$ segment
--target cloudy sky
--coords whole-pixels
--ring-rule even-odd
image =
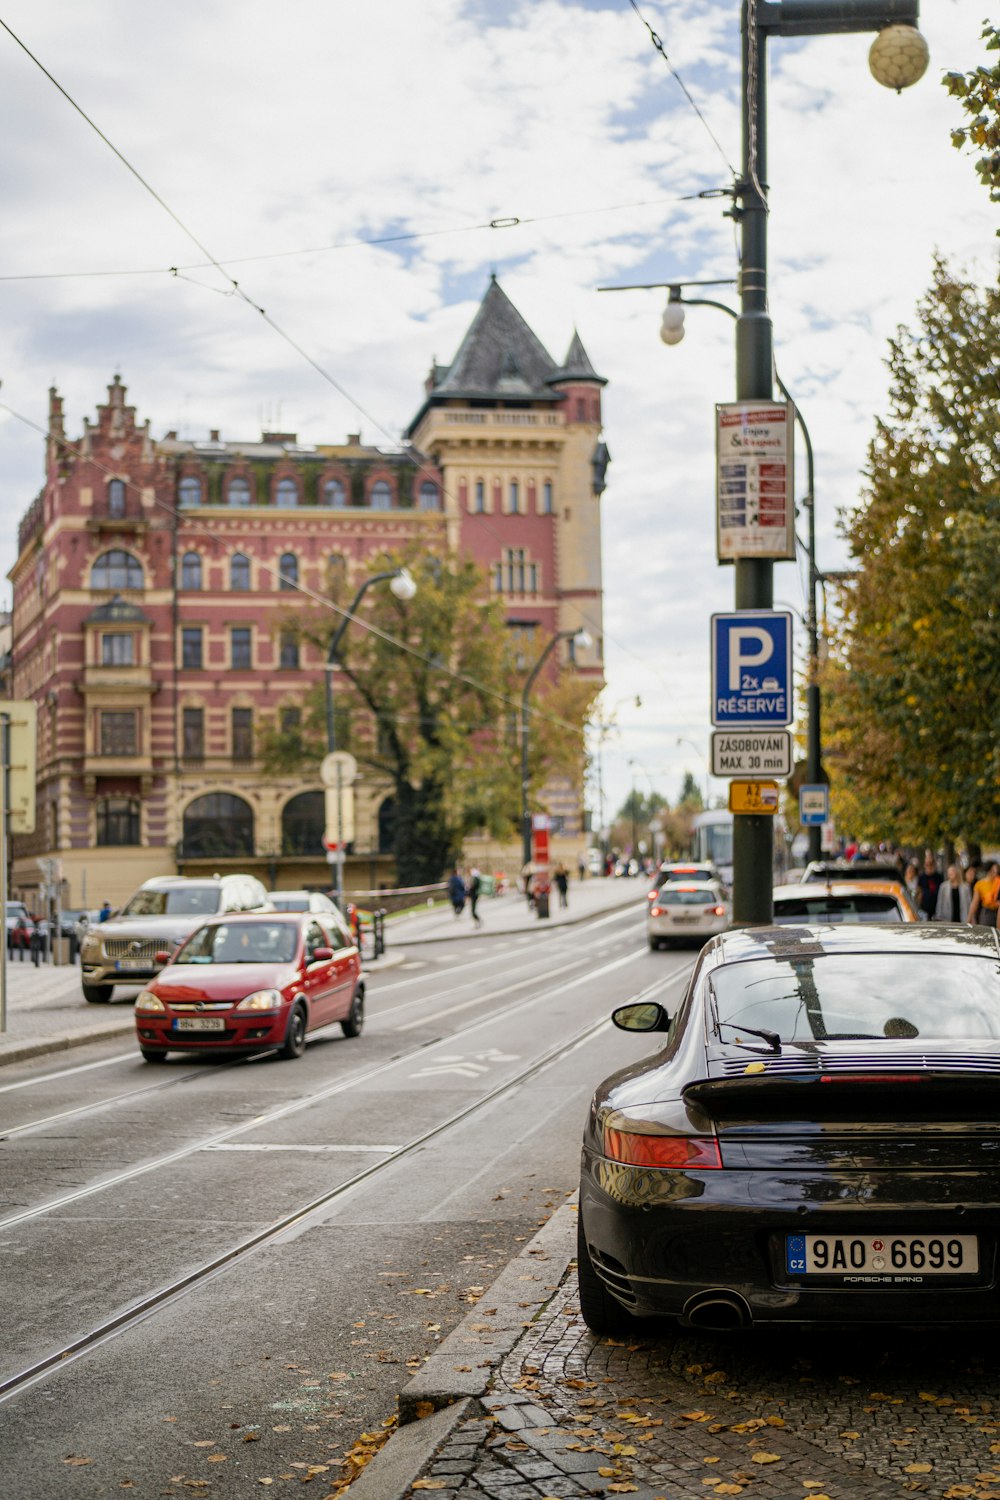
[[[708,615],[732,606],[732,572],[715,565],[713,403],[733,398],[732,323],[719,312],[690,310],[684,343],[668,349],[657,338],[663,293],[597,294],[604,283],[734,277],[737,247],[722,201],[695,195],[730,182],[739,156],[739,0],[639,0],[708,123],[700,121],[626,0],[288,0],[173,0],[7,0],[2,19],[202,243],[337,384],[325,380],[238,297],[8,33],[1,31],[0,317],[3,328],[0,539],[5,573],[14,559],[17,521],[42,484],[42,426],[50,383],[65,395],[68,435],[77,436],[117,370],[152,432],[254,438],[263,425],[281,425],[308,441],[333,441],[360,427],[365,440],[388,446],[416,411],[430,358],[451,359],[492,271],[557,359],[576,324],[596,366],[608,379],[604,417],[613,463],[605,496],[606,708],[618,721],[603,747],[609,807],[621,802],[632,776],[675,797],[685,767],[703,776],[708,743]],[[821,568],[843,566],[835,512],[855,500],[875,415],[885,409],[885,341],[926,287],[935,250],[982,277],[995,274],[995,209],[948,137],[960,114],[939,77],[982,61],[983,0],[924,0],[921,27],[931,47],[931,68],[917,87],[897,97],[870,79],[865,35],[772,44],[769,82],[770,288],[779,370],[805,415],[815,445]],[[775,599],[804,610],[801,567],[777,566]]]

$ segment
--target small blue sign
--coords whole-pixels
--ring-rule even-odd
[[[820,826],[827,822],[829,817],[829,791],[826,784],[808,784],[799,787],[799,800],[800,822],[803,826]]]
[[[764,610],[747,610],[712,616],[712,723],[718,727],[783,727],[791,722],[793,715],[792,673],[792,627],[790,613]]]

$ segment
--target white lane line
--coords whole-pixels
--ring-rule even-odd
[[[117,1054],[112,1057],[98,1061],[74,1066],[5,1085],[0,1085],[0,1094],[30,1086],[53,1081],[91,1070],[108,1066],[121,1061],[135,1061],[137,1055],[133,1050],[126,1054]]]

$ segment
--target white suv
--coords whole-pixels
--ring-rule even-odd
[[[81,945],[82,990],[85,999],[92,1004],[110,1002],[115,984],[142,984],[160,972],[156,954],[171,951],[208,917],[219,913],[272,910],[262,882],[247,874],[198,877],[157,877],[147,880],[112,919],[88,926]]]

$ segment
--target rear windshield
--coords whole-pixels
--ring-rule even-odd
[[[309,908],[309,902],[307,896],[280,896],[272,895],[269,899],[276,910],[283,911],[306,912]]]
[[[802,898],[780,898],[774,901],[774,923],[779,925],[792,922],[815,921],[828,923],[851,922],[873,922],[898,920],[902,918],[899,902],[890,895],[857,895]]]
[[[898,953],[835,954],[735,963],[716,970],[709,983],[719,1021],[776,1031],[783,1041],[942,1038],[1000,1040],[1000,962],[993,958],[937,953]],[[722,1037],[731,1040],[734,1032],[727,1028]]]
[[[711,880],[714,874],[708,869],[699,867],[690,868],[669,870],[665,872],[661,872],[658,878],[661,884],[669,882],[683,882]]]
[[[287,963],[293,959],[296,951],[299,928],[296,922],[266,922],[234,924],[222,923],[200,927],[186,942],[174,958],[174,962],[188,964]]]
[[[120,916],[209,915],[219,911],[221,891],[217,885],[206,885],[159,890],[151,889],[138,891],[123,908]]]
[[[711,889],[700,889],[690,890],[675,886],[667,886],[660,891],[657,900],[657,905],[685,905],[702,907],[708,905],[714,906],[718,900],[715,894]]]

